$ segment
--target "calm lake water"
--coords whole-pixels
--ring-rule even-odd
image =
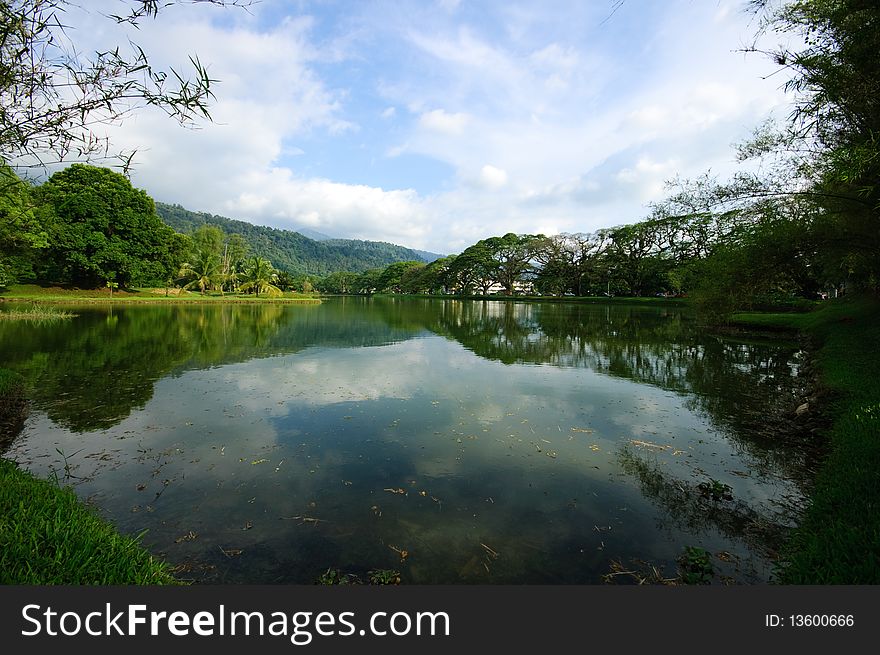
[[[772,554],[802,497],[796,455],[774,440],[771,409],[791,403],[801,353],[794,343],[710,334],[679,308],[341,297],[318,306],[260,305],[93,306],[72,308],[79,317],[52,324],[0,322],[0,362],[23,373],[33,385],[34,405],[24,431],[5,454],[44,478],[56,475],[126,533],[144,533],[143,544],[179,566],[180,577],[214,583],[311,583],[330,567],[363,576],[369,569],[397,569],[405,583],[599,583],[614,570],[645,570],[652,564],[671,578],[687,545],[711,551],[717,580],[750,583],[769,580]],[[705,489],[712,480],[730,487],[730,493],[715,499]]]

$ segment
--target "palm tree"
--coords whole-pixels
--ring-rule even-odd
[[[261,291],[271,295],[279,295],[283,292],[275,285],[277,278],[277,274],[269,261],[260,257],[254,256],[247,260],[243,273],[241,275],[242,283],[239,288],[242,291],[248,291],[253,290],[258,298]]]
[[[212,254],[205,250],[200,250],[195,253],[195,256],[192,261],[182,264],[179,274],[181,278],[193,278],[183,288],[188,289],[198,286],[203,295],[208,287],[209,289],[222,281],[223,276],[219,269],[221,264],[219,256]]]

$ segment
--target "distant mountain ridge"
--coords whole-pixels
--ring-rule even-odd
[[[384,242],[329,238],[319,233],[312,233],[325,238],[320,240],[307,236],[299,232],[255,225],[248,222],[202,212],[188,210],[179,205],[156,202],[156,212],[168,226],[181,233],[191,233],[204,224],[217,226],[226,234],[240,234],[248,243],[254,253],[270,260],[275,268],[294,274],[326,275],[338,271],[362,272],[374,268],[383,268],[397,261],[433,261],[442,255],[407,248]]]

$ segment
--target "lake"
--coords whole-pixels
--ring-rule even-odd
[[[143,533],[143,545],[176,565],[179,577],[206,583],[311,583],[330,568],[364,577],[372,569],[395,569],[406,584],[573,584],[626,583],[657,570],[664,577],[675,577],[679,558],[688,546],[710,552],[715,582],[761,583],[773,576],[772,558],[803,503],[802,455],[775,437],[777,410],[797,403],[803,354],[795,342],[706,331],[684,308],[658,306],[380,298],[330,298],[320,306],[227,304],[71,307],[77,318],[53,323],[0,322],[0,362],[24,374],[33,386],[33,408],[24,430],[6,454],[39,476],[59,478],[125,533]]]

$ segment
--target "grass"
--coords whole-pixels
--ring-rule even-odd
[[[21,320],[39,322],[43,322],[61,320],[73,318],[76,314],[51,307],[40,307],[35,304],[31,308],[0,311],[0,320]]]
[[[819,310],[805,314],[739,314],[734,316],[734,324],[794,329],[810,335],[819,345],[817,355],[822,384],[833,392],[832,423],[827,432],[828,454],[817,477],[811,501],[803,520],[784,550],[778,576],[780,582],[794,584],[880,584],[880,375],[880,298],[855,298],[827,302]]]
[[[18,468],[14,462],[0,458],[0,584],[35,585],[63,584],[68,585],[92,585],[175,584],[179,582],[171,575],[168,565],[156,559],[141,546],[137,538],[119,534],[113,526],[102,519],[90,508],[82,503],[70,489],[61,487],[53,481],[41,480]]]
[[[320,299],[314,296],[288,292],[276,297],[256,296],[249,294],[223,294],[212,292],[204,295],[186,291],[179,293],[177,289],[170,289],[170,294],[166,296],[164,288],[116,290],[111,295],[109,289],[84,289],[56,286],[45,286],[33,284],[17,284],[10,286],[0,294],[0,300],[17,301],[29,301],[37,303],[74,303],[78,304],[117,303],[273,303],[298,304],[320,304]]]

